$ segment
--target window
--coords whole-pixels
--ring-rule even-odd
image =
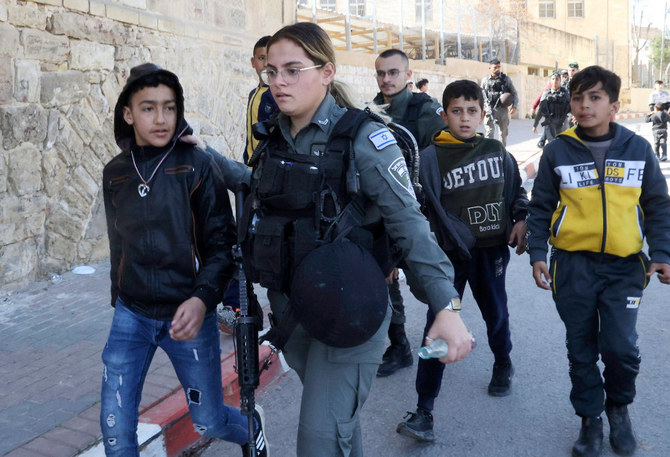
[[[568,1],[568,17],[573,18],[584,18],[584,4],[583,0],[578,1]]]
[[[555,18],[555,0],[545,1],[540,0],[539,3],[539,18]]]
[[[433,7],[432,0],[416,0],[416,21],[420,23],[422,15],[421,17],[422,8],[424,8],[425,21],[432,21],[433,15]]]
[[[350,14],[358,16],[365,16],[365,0],[349,0],[349,2]]]
[[[320,0],[320,8],[324,10],[332,11],[336,11],[336,0]]]

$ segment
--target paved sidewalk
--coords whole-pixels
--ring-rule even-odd
[[[0,440],[0,455],[11,457],[35,456],[66,457],[77,455],[94,445],[100,439],[99,406],[102,367],[101,354],[113,316],[113,309],[109,303],[109,264],[105,262],[93,266],[97,270],[91,275],[77,275],[70,272],[64,273],[60,282],[42,281],[13,292],[4,288],[0,291]],[[153,426],[142,425],[145,436],[140,438],[140,443],[147,443],[167,433],[166,429],[176,429],[175,424],[187,414],[186,404],[174,371],[165,353],[159,349],[154,358],[147,377],[140,406],[141,422],[150,422]],[[239,406],[233,363],[233,337],[221,335],[223,386],[227,404]],[[174,455],[177,444],[189,447],[197,438],[190,423],[182,426],[181,436],[163,436],[162,441],[173,441],[181,439],[182,443],[161,445]],[[266,384],[272,380],[281,364],[263,374],[262,383]],[[102,455],[98,449],[85,455]]]

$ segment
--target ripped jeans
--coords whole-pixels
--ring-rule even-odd
[[[102,355],[104,366],[101,396],[101,428],[106,456],[139,456],[137,432],[141,394],[146,375],[157,347],[161,347],[168,355],[186,395],[190,414],[196,431],[209,438],[216,438],[244,445],[248,440],[247,419],[237,409],[223,404],[220,356],[219,334],[215,313],[207,313],[200,331],[192,341],[175,341],[169,336],[170,321],[160,321],[142,316],[128,309],[121,300],[117,300],[113,320],[108,339]]]

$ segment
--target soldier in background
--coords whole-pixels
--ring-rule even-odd
[[[492,59],[489,65],[490,75],[484,78],[481,84],[485,97],[485,136],[488,138],[494,138],[496,125],[500,131],[500,141],[505,145],[508,134],[509,116],[516,112],[518,104],[518,97],[511,78],[501,71],[501,62],[497,59]]]

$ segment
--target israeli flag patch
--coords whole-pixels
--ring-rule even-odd
[[[388,146],[393,144],[397,144],[396,140],[392,133],[386,128],[383,128],[376,131],[369,135],[369,138],[377,150],[380,150]]]

